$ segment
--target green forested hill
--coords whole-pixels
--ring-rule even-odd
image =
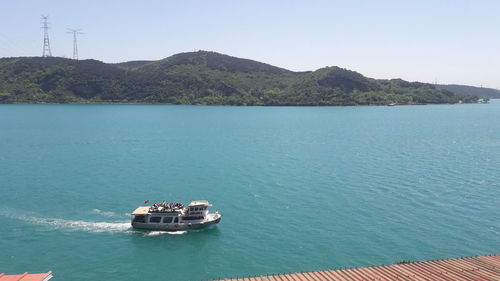
[[[488,88],[460,85],[451,84],[449,85],[434,85],[438,88],[440,88],[448,90],[458,94],[467,95],[472,95],[476,96],[481,97],[500,98],[500,90]]]
[[[379,105],[395,103],[402,104],[476,102],[478,97],[456,94],[445,89],[437,89],[433,85],[396,79],[388,80],[379,80],[368,78],[356,72],[336,67],[327,67],[311,72],[295,72],[250,60],[237,58],[212,52],[200,51],[196,52],[178,54],[159,61],[134,61],[116,64],[108,64],[93,60],[83,60],[79,61],[53,57],[49,58],[33,57],[0,59],[0,103],[154,103],[187,104],[252,105]]]
[[[154,61],[139,60],[141,61],[131,61],[119,63],[116,63],[113,65],[118,66],[127,69],[133,68],[147,64],[152,62]]]

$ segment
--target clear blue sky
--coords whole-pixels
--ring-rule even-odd
[[[264,1],[258,0],[240,1],[236,0],[120,1],[88,0],[44,1],[6,0],[1,3],[0,32],[0,57],[23,56],[41,56],[44,39],[39,17],[43,14],[49,15],[51,24],[50,36],[53,55],[72,57],[72,36],[65,33],[67,28],[82,28],[85,33],[79,39],[80,58],[92,58],[108,62],[118,62],[132,60],[156,60],[181,52],[200,50],[209,50],[239,57],[247,58],[298,71],[311,70],[334,65],[354,70],[373,78],[401,78],[412,81],[464,84],[500,88],[500,1],[427,0],[371,1],[354,0],[350,1]]]

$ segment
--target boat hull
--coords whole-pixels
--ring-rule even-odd
[[[218,214],[215,214],[203,221],[195,222],[184,222],[168,224],[152,223],[132,222],[132,227],[137,229],[154,230],[171,231],[192,230],[205,228],[216,224],[220,222],[222,215]]]

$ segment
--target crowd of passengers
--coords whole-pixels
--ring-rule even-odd
[[[176,203],[163,202],[161,203],[155,203],[149,208],[149,212],[169,212],[178,210],[182,210],[184,207],[182,203],[174,202]]]

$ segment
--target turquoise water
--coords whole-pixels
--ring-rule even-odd
[[[377,107],[213,107],[146,105],[0,105],[0,272],[8,273],[54,271],[55,280],[181,280],[193,280],[392,263],[401,260],[423,260],[495,253],[500,252],[500,100],[487,105],[452,105]],[[189,233],[142,232],[129,229],[129,213],[146,199],[188,202],[195,199],[208,199],[224,216],[221,223],[213,229]]]

